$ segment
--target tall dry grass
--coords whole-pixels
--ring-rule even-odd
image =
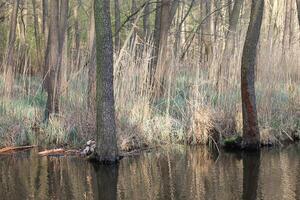
[[[231,55],[229,66],[222,66],[222,73],[218,75],[225,39],[219,38],[212,44],[213,52],[209,57],[208,61],[200,59],[202,52],[199,48],[200,44],[196,42],[192,45],[185,58],[181,60],[173,54],[173,39],[170,35],[167,55],[155,78],[164,76],[163,93],[153,102],[152,93],[148,88],[149,76],[149,64],[152,58],[153,43],[151,39],[144,41],[139,40],[125,44],[120,53],[115,55],[114,77],[115,103],[119,143],[120,148],[124,150],[130,150],[147,146],[154,146],[173,143],[204,144],[214,145],[229,137],[241,135],[242,128],[240,88],[240,70],[242,51],[246,30],[245,24],[240,29],[235,42],[235,52]],[[87,140],[95,138],[95,113],[89,109],[87,104],[88,70],[83,64],[78,70],[72,70],[64,83],[61,96],[61,112],[59,116],[51,119],[48,125],[42,123],[44,109],[46,102],[46,95],[42,88],[43,78],[32,77],[26,73],[18,77],[14,85],[12,99],[0,99],[0,145],[20,144],[31,143],[43,145],[71,145],[80,146]],[[261,35],[256,68],[256,85],[257,105],[262,144],[269,144],[279,143],[285,139],[292,140],[300,137],[300,83],[299,78],[300,72],[299,59],[300,51],[299,42],[294,42],[282,52],[280,34],[268,41],[267,31],[263,31]],[[82,57],[82,64],[87,62],[89,57]],[[215,82],[219,78],[219,87],[215,88]],[[293,38],[297,41],[299,35],[295,34]],[[1,84],[2,90],[4,85],[2,80]]]

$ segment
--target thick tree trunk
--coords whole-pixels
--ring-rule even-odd
[[[120,34],[121,22],[120,11],[120,7],[119,0],[115,0],[115,50],[118,52],[120,48]]]
[[[16,31],[17,21],[18,9],[20,1],[18,0],[14,1],[13,2],[13,9],[10,18],[10,26],[8,42],[6,57],[4,69],[4,92],[6,97],[10,97],[10,96],[12,92],[13,81],[14,77],[13,76],[14,60],[15,54],[14,56],[15,51]]]
[[[111,26],[110,15],[110,0],[95,0],[94,3],[95,26],[96,40],[96,49],[97,71],[97,89],[96,94],[97,100],[96,104],[97,110],[97,135],[96,160],[102,163],[115,163],[118,159],[118,154],[116,132],[115,116],[114,99],[113,76],[113,47]]]
[[[242,56],[241,73],[241,85],[242,103],[243,125],[243,147],[246,149],[259,149],[260,145],[260,137],[257,116],[256,104],[255,89],[255,82],[254,84],[255,77],[254,68],[256,63],[257,45],[258,44],[262,20],[264,5],[264,0],[253,0],[252,2],[250,22],[248,28]]]

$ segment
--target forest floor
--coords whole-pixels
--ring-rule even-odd
[[[238,100],[238,91],[232,91],[231,100],[234,104],[235,109],[227,110],[222,110],[218,104],[225,101],[225,96],[206,93],[209,102],[205,105],[193,105],[192,95],[186,85],[179,85],[174,94],[167,97],[163,97],[152,104],[142,98],[137,99],[134,103],[130,102],[126,104],[120,103],[127,100],[116,96],[116,118],[119,149],[124,152],[161,146],[168,144],[187,144],[191,145],[202,144],[207,144],[211,147],[220,146],[234,141],[241,136],[242,123],[240,107]],[[83,147],[88,140],[94,139],[95,125],[95,115],[87,107],[87,94],[85,77],[70,83],[68,90],[61,96],[61,111],[59,115],[51,118],[47,124],[43,123],[43,115],[46,103],[46,93],[42,90],[41,81],[37,78],[22,77],[15,82],[13,97],[0,99],[0,147],[28,145],[37,145],[46,148],[53,148],[78,149]],[[264,107],[263,100],[263,88],[258,87],[257,92],[260,131],[262,145],[283,145],[286,141],[292,142],[300,139],[300,114],[298,98],[299,91],[292,90],[293,94],[289,94],[289,90],[277,90],[278,94],[272,90],[271,98],[273,99],[271,107]],[[210,88],[205,89],[211,92]]]

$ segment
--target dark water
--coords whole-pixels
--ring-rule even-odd
[[[236,154],[223,152],[218,157],[207,150],[202,148],[187,148],[180,147],[170,150],[159,151],[123,159],[117,167],[94,166],[83,160],[73,157],[61,158],[55,157],[38,157],[34,151],[5,156],[0,156],[0,200],[29,199],[65,199],[69,200],[100,199],[126,199],[130,200],[157,199],[188,199],[228,200],[243,199],[285,200],[300,199],[300,145],[297,146],[290,146],[280,150],[264,150],[259,154]]]

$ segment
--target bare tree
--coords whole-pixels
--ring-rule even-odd
[[[97,86],[96,96],[97,118],[97,134],[95,158],[98,161],[102,163],[115,163],[118,159],[118,154],[116,132],[115,115],[114,100],[113,77],[113,46],[110,13],[110,0],[95,0],[94,3],[95,27],[96,41],[97,81],[96,88]]]
[[[219,84],[222,71],[225,73],[225,79],[227,79],[229,75],[228,73],[229,69],[229,65],[231,56],[229,56],[234,54],[235,44],[234,42],[235,40],[236,31],[242,5],[243,5],[244,0],[235,0],[234,5],[229,17],[229,26],[228,30],[225,35],[226,39],[225,46],[222,57],[221,63],[218,69],[216,80],[216,89],[219,89]],[[227,6],[230,7],[230,5]]]
[[[151,87],[154,87],[157,92],[161,93],[161,89],[163,89],[163,82],[162,80],[164,72],[164,64],[166,56],[166,47],[168,43],[168,33],[172,22],[179,4],[178,0],[163,0],[157,3],[155,20],[154,41],[153,60],[151,64],[150,73],[150,83]],[[154,94],[155,96],[160,94]]]
[[[50,13],[49,32],[48,37],[47,48],[45,57],[46,77],[46,87],[48,95],[47,100],[44,119],[45,121],[49,120],[50,114],[56,113],[55,114],[59,113],[59,102],[61,75],[62,52],[65,39],[65,33],[67,25],[67,20],[68,6],[69,0],[51,0],[50,5]]]
[[[40,37],[39,32],[38,19],[38,15],[36,9],[36,0],[32,0],[33,13],[34,21],[34,33],[35,37],[36,49],[37,62],[39,66],[43,65],[41,63],[41,54]]]
[[[14,1],[13,2],[13,9],[11,13],[10,20],[10,26],[8,42],[7,50],[4,69],[5,85],[4,84],[5,92],[5,96],[9,97],[11,95],[13,83],[13,79],[14,57],[15,49],[14,51],[15,46],[16,36],[16,31],[17,21],[18,9],[20,1],[18,0]]]
[[[255,89],[255,76],[254,69],[256,61],[257,50],[257,46],[259,39],[263,13],[264,5],[264,0],[252,0],[251,12],[250,21],[247,32],[243,50],[241,68],[241,84],[242,104],[243,126],[243,148],[248,149],[258,149],[260,146],[260,137],[257,116],[256,104]]]

